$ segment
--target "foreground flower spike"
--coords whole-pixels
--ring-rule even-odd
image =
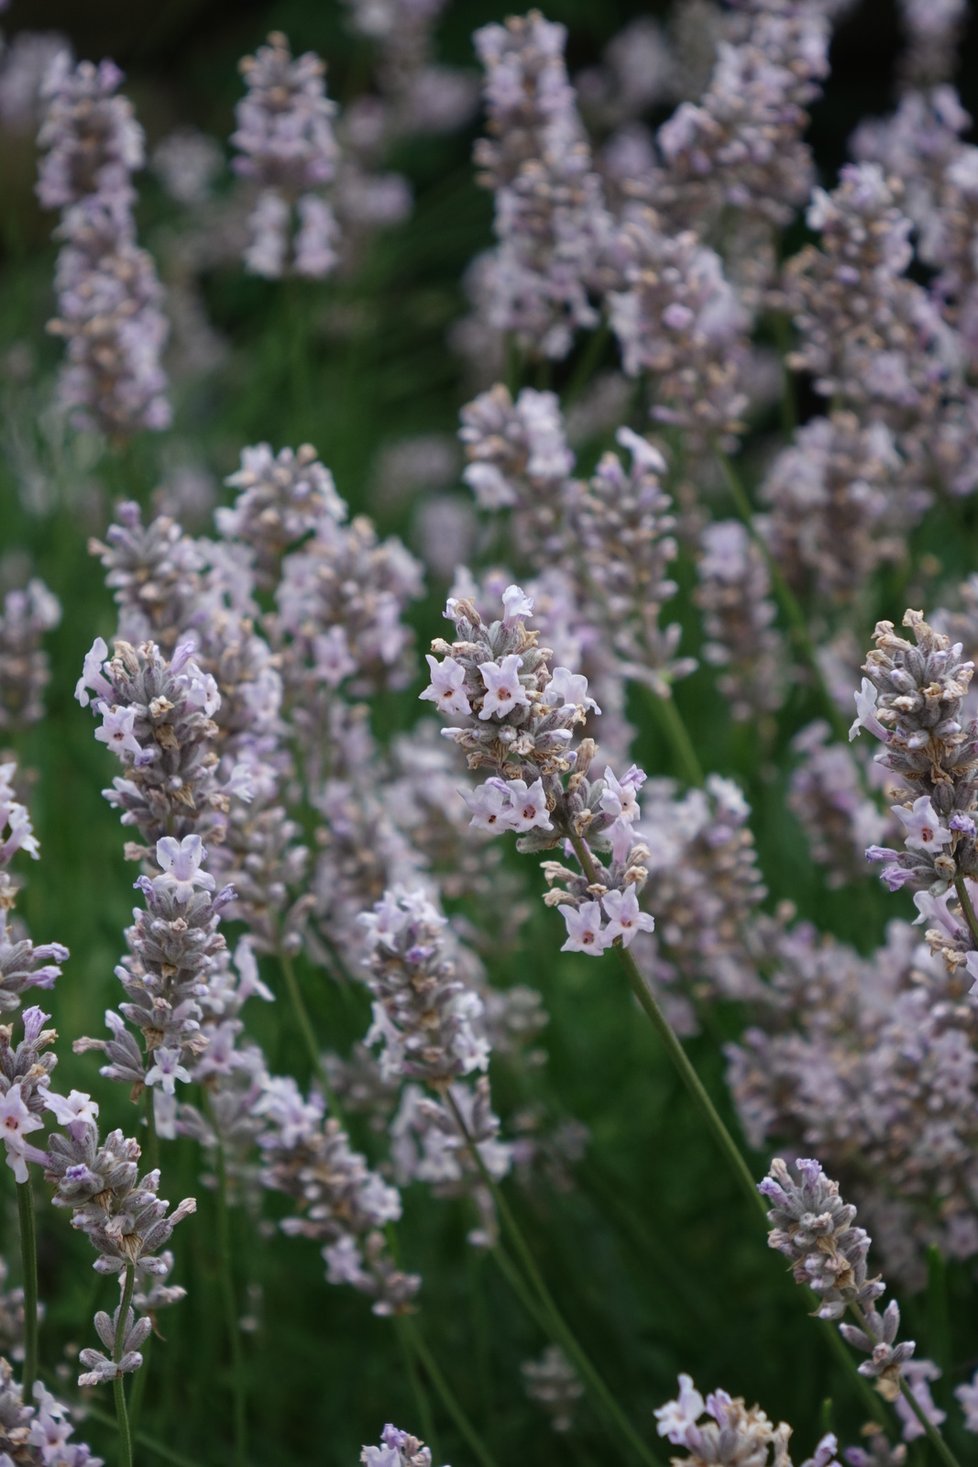
[[[337,262],[338,225],[324,189],[335,177],[338,153],[332,122],[338,108],[325,94],[325,64],[312,52],[293,59],[286,36],[274,31],[255,55],[244,58],[240,65],[248,91],[236,108],[237,128],[231,140],[240,153],[233,165],[239,174],[255,181],[260,190],[250,216],[250,241],[245,253],[245,265],[253,273],[272,279],[291,274],[321,279],[331,273]],[[292,211],[297,215],[298,227],[293,234]]]
[[[43,87],[49,108],[38,138],[44,153],[37,191],[43,206],[62,210],[56,237],[63,243],[56,270],[58,312],[48,329],[66,341],[67,359],[60,378],[60,396],[79,427],[95,427],[116,441],[142,429],[161,430],[170,424],[167,381],[160,359],[170,330],[162,309],[162,292],[151,257],[136,245],[132,172],[144,164],[143,134],[126,99],[116,95],[123,76],[112,62],[73,64],[65,51],[51,65]]]
[[[857,716],[850,730],[850,740],[865,729],[885,746],[876,760],[905,783],[904,801],[890,808],[903,828],[904,850],[871,846],[866,851],[868,859],[886,861],[881,879],[892,891],[906,885],[916,890],[921,920],[936,916],[934,899],[953,886],[966,917],[957,936],[946,910],[938,925],[945,930],[938,945],[950,962],[961,962],[960,952],[978,948],[973,908],[978,868],[975,819],[978,805],[978,730],[973,722],[965,722],[964,702],[974,673],[974,663],[962,656],[962,645],[930,627],[920,611],[907,610],[902,623],[913,631],[914,643],[895,634],[892,622],[880,622],[876,629],[876,646],[867,656],[861,690],[855,696]]]
[[[596,288],[599,263],[612,228],[564,62],[565,29],[532,10],[526,17],[510,17],[505,25],[491,24],[474,33],[475,46],[486,71],[485,91],[490,137],[479,142],[475,156],[481,182],[495,193],[495,228],[499,246],[491,263],[490,323],[499,331],[512,331],[527,352],[560,359],[570,351],[576,329],[598,325],[598,314],[588,295]]]
[[[534,603],[514,584],[502,593],[502,618],[486,623],[471,599],[451,598],[444,614],[455,623],[457,640],[432,642],[431,683],[421,696],[441,704],[447,688],[452,711],[452,723],[441,731],[466,753],[469,769],[492,771],[468,798],[474,828],[492,832],[515,831],[520,851],[537,852],[561,845],[581,863],[580,875],[555,862],[545,862],[544,873],[554,889],[546,895],[548,905],[557,905],[567,924],[566,950],[598,954],[616,941],[627,947],[640,931],[652,931],[653,918],[638,909],[638,897],[646,878],[646,846],[634,837],[633,827],[640,814],[637,796],[646,774],[633,764],[620,779],[607,764],[598,778],[588,778],[598,747],[590,738],[574,746],[575,731],[597,707],[588,693],[587,679],[565,667],[551,668],[552,651],[539,645],[539,634],[525,624]]]
[[[164,658],[156,644],[148,641],[137,648],[120,639],[110,659],[105,641],[98,637],[88,653],[75,692],[76,700],[102,720],[94,735],[123,763],[124,772],[104,794],[110,804],[121,811],[122,824],[136,827],[147,847],[134,847],[129,853],[144,857],[159,838],[204,833],[219,840],[226,823],[229,794],[217,771],[218,757],[213,746],[219,732],[212,718],[222,702],[214,678],[200,668],[194,657],[195,645],[191,640],[178,645],[171,659]]]
[[[85,1348],[78,1358],[89,1369],[79,1377],[79,1384],[91,1385],[110,1381],[138,1369],[144,1361],[139,1349],[153,1327],[149,1314],[139,1318],[129,1304],[135,1282],[166,1278],[173,1256],[162,1252],[178,1222],[196,1211],[196,1199],[186,1198],[173,1210],[157,1196],[160,1180],[158,1169],[139,1176],[140,1146],[117,1129],[100,1144],[96,1106],[74,1103],[69,1099],[55,1111],[65,1131],[51,1135],[45,1160],[46,1177],[55,1184],[54,1206],[72,1209],[71,1225],[86,1234],[98,1255],[94,1267],[97,1273],[118,1276],[126,1305],[123,1320],[121,1303],[111,1318],[102,1310],[95,1317],[95,1327],[106,1352]]]
[[[33,944],[19,923],[12,916],[19,888],[7,869],[11,860],[20,851],[39,860],[40,850],[27,808],[17,800],[14,788],[16,765],[12,761],[0,764],[0,1013],[19,1007],[22,992],[29,987],[52,988],[61,971],[61,965],[69,956],[68,949],[59,943]]]
[[[775,1425],[758,1406],[747,1407],[743,1397],[731,1398],[725,1391],[717,1390],[704,1399],[688,1374],[679,1376],[680,1389],[677,1398],[656,1409],[657,1433],[675,1446],[684,1447],[689,1457],[671,1459],[681,1467],[715,1467],[719,1464],[749,1464],[753,1467],[793,1467],[788,1449],[792,1428],[784,1422]],[[837,1438],[831,1433],[820,1439],[813,1456],[802,1463],[800,1467],[839,1467]]]
[[[136,882],[147,906],[134,912],[134,924],[126,933],[130,953],[115,970],[126,996],[119,1012],[108,1010],[105,1017],[113,1036],[109,1040],[77,1039],[75,1052],[100,1049],[108,1061],[99,1072],[104,1076],[130,1085],[137,1096],[145,1086],[152,1090],[157,1134],[169,1138],[176,1136],[176,1083],[190,1084],[191,1070],[208,1048],[208,1036],[202,1031],[203,1003],[208,999],[208,977],[224,951],[226,941],[217,928],[222,915],[235,896],[230,886],[214,893],[215,880],[202,866],[206,853],[198,835],[190,834],[180,841],[164,836],[156,846],[157,875],[141,875]],[[126,1022],[141,1031],[144,1047],[142,1052],[126,1027]]]
[[[827,1178],[817,1160],[803,1159],[795,1163],[795,1177],[782,1159],[776,1157],[758,1189],[771,1204],[769,1244],[791,1260],[795,1281],[811,1288],[820,1301],[817,1316],[837,1322],[849,1311],[860,1323],[838,1325],[846,1342],[871,1357],[858,1366],[859,1373],[874,1380],[879,1393],[892,1402],[900,1395],[904,1366],[912,1359],[915,1347],[912,1341],[897,1343],[901,1311],[893,1299],[880,1315],[875,1303],[886,1290],[880,1277],[869,1278],[865,1264],[871,1240],[864,1229],[853,1226],[857,1208],[842,1201],[837,1183]]]
[[[418,1439],[388,1423],[383,1429],[379,1446],[363,1446],[360,1458],[361,1467],[431,1467],[432,1462],[431,1451]]]

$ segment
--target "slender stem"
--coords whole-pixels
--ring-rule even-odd
[[[132,1435],[134,1440],[162,1461],[172,1464],[172,1467],[200,1467],[199,1461],[187,1457],[143,1431],[134,1428]],[[114,1418],[95,1403],[86,1401],[84,1407],[85,1414],[106,1425],[113,1425]]]
[[[797,599],[787,583],[767,543],[754,524],[752,509],[746,493],[729,458],[721,449],[716,448],[716,457],[739,515],[765,559],[774,591],[797,647],[808,664],[825,707],[825,711],[837,739],[848,745],[848,730],[844,718],[833,699],[826,682],[809,631],[806,617]]]
[[[124,1376],[118,1372],[113,1379],[113,1389],[120,1442],[119,1467],[132,1467],[133,1459],[131,1434],[126,1406]],[[126,1264],[124,1284],[117,1318],[112,1359],[117,1365],[123,1358],[128,1319],[134,1288],[135,1272],[133,1263]]]
[[[403,1316],[405,1331],[420,1362],[428,1375],[444,1406],[475,1458],[485,1467],[498,1467],[479,1433],[470,1421],[451,1389],[436,1360],[426,1343],[414,1318],[409,1315]]]
[[[233,1256],[226,1165],[223,1146],[219,1140],[216,1149],[216,1192],[219,1260],[218,1267],[232,1367],[232,1401],[234,1429],[234,1460],[237,1467],[243,1467],[247,1460],[247,1417],[245,1387],[245,1366],[232,1268]]]
[[[17,1189],[24,1298],[24,1362],[22,1380],[22,1399],[27,1404],[32,1404],[34,1383],[37,1377],[38,1361],[38,1299],[36,1227],[31,1178],[29,1172],[27,1181],[17,1184]]]
[[[408,1331],[404,1316],[399,1316],[395,1319],[399,1343],[403,1356],[425,1443],[430,1449],[435,1460],[439,1459],[441,1454],[438,1449],[435,1424],[430,1401],[418,1368],[418,1358]]]
[[[767,1206],[758,1190],[752,1173],[737,1143],[728,1129],[629,951],[621,946],[619,953],[632,991],[662,1042],[670,1059],[717,1143],[744,1193],[750,1197],[752,1206],[759,1209],[767,1229]],[[570,839],[582,871],[591,884],[598,880],[598,874],[585,841],[578,834],[570,834]],[[886,1420],[878,1399],[856,1369],[858,1388],[872,1414],[879,1420]],[[829,1328],[829,1336],[834,1353],[855,1371],[855,1363],[834,1328]],[[817,1303],[814,1294],[807,1290],[810,1301]]]
[[[947,1467],[960,1467],[956,1457],[918,1402],[905,1378],[901,1376],[899,1384],[900,1392],[915,1417],[924,1431],[929,1441]],[[857,1303],[849,1304],[849,1310],[856,1320],[861,1331],[873,1342],[876,1338],[863,1311]]]
[[[632,1451],[649,1467],[659,1467],[658,1460],[635,1430],[560,1312],[537,1266],[531,1250],[501,1190],[487,1168],[454,1097],[448,1088],[445,1098],[485,1185],[492,1196],[507,1234],[547,1318],[553,1335],[576,1365],[582,1378],[603,1406],[608,1416]]]
[[[687,782],[701,788],[705,782],[705,775],[688,730],[671,695],[661,696],[643,682],[641,686],[651,709],[671,746]]]
[[[611,339],[611,329],[607,321],[603,321],[596,329],[591,332],[587,343],[581,350],[569,381],[562,394],[562,408],[565,413],[577,400],[587,386]]]
[[[959,873],[955,878],[954,884],[971,936],[976,948],[978,948],[978,920],[968,891],[965,877]]]

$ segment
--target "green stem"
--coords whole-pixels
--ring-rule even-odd
[[[395,1321],[400,1344],[425,1443],[430,1449],[435,1460],[439,1459],[441,1455],[437,1444],[435,1423],[429,1398],[418,1369],[417,1356],[407,1328],[404,1316],[398,1316]]]
[[[705,782],[705,775],[687,728],[671,694],[661,696],[643,682],[641,686],[654,716],[659,723],[672,749],[687,782],[694,786],[702,787]]]
[[[766,562],[775,594],[797,647],[808,664],[835,736],[842,743],[848,745],[848,727],[829,690],[819,663],[815,647],[810,636],[806,617],[797,599],[787,583],[768,545],[755,526],[750,501],[728,456],[717,446],[716,457],[739,515]]]
[[[187,1457],[161,1442],[146,1432],[137,1429],[133,1431],[133,1439],[162,1461],[172,1464],[172,1467],[201,1467],[198,1461]],[[86,1401],[84,1405],[85,1414],[106,1425],[114,1425],[114,1418],[95,1403]]]
[[[24,1362],[22,1380],[22,1399],[27,1404],[32,1404],[34,1383],[37,1377],[38,1361],[38,1299],[36,1226],[31,1177],[29,1173],[27,1180],[17,1185],[17,1189],[24,1298]]]
[[[723,1121],[690,1060],[667,1020],[628,949],[621,947],[619,953],[632,991],[662,1042],[670,1059],[743,1191],[760,1211],[767,1229],[767,1205],[759,1192],[751,1171],[738,1145]],[[598,874],[585,841],[578,834],[570,834],[570,839],[582,871],[590,884],[598,881]],[[856,1370],[858,1386],[867,1406],[878,1420],[886,1420],[877,1397]],[[834,1328],[830,1328],[829,1337],[834,1353],[855,1371],[855,1363]],[[817,1305],[818,1301],[811,1292],[806,1290],[810,1301]]]
[[[562,394],[562,409],[564,413],[575,403],[588,384],[609,343],[611,336],[611,329],[607,321],[603,321],[597,328],[591,332],[586,346],[581,350],[569,381]]]
[[[234,1426],[234,1460],[237,1467],[243,1467],[247,1460],[247,1416],[245,1390],[245,1370],[238,1310],[232,1273],[232,1247],[230,1213],[228,1200],[227,1173],[223,1146],[219,1140],[216,1149],[216,1190],[219,1258],[218,1267],[232,1367],[232,1410]]]
[[[302,995],[301,989],[291,956],[280,948],[279,956],[294,1014],[308,1053],[314,1074],[326,1101],[329,1112],[346,1129],[343,1112],[328,1080],[312,1021]]]
[[[483,1181],[490,1193],[519,1260],[548,1320],[552,1337],[560,1343],[577,1368],[582,1378],[605,1409],[608,1417],[630,1449],[649,1467],[660,1467],[658,1460],[635,1430],[560,1312],[537,1266],[531,1250],[501,1190],[487,1169],[452,1093],[448,1088],[445,1098]]]
[[[963,875],[959,874],[955,877],[954,884],[974,945],[978,949],[978,920],[967,889],[966,881]]]
[[[498,1467],[479,1433],[472,1424],[458,1401],[425,1341],[413,1316],[404,1315],[405,1331],[419,1361],[429,1377],[445,1408],[476,1459],[485,1467]]]
[[[119,1467],[132,1467],[133,1459],[131,1435],[126,1406],[124,1376],[118,1372],[113,1379],[113,1390],[120,1443]],[[117,1365],[123,1357],[128,1318],[134,1289],[135,1272],[133,1263],[126,1264],[124,1283],[115,1332],[112,1359]]]

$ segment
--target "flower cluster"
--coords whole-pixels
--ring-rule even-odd
[[[930,628],[921,612],[908,610],[902,622],[915,635],[913,643],[895,634],[892,622],[880,622],[876,629],[876,646],[868,655],[861,690],[855,695],[857,715],[850,730],[850,740],[865,728],[885,746],[878,760],[902,782],[906,799],[891,809],[903,828],[904,849],[870,846],[866,856],[886,862],[881,878],[892,891],[908,884],[931,899],[917,898],[921,917],[931,916],[932,899],[954,886],[966,912],[971,898],[965,882],[978,876],[974,813],[978,775],[978,734],[973,723],[963,724],[963,707],[975,665],[962,657],[962,646]],[[957,945],[949,940],[941,945],[951,954]],[[974,937],[966,944],[970,948],[978,944]]]
[[[0,1013],[19,1007],[21,993],[28,987],[51,988],[61,972],[60,964],[69,956],[67,948],[58,943],[35,945],[11,915],[17,899],[17,888],[7,868],[14,855],[21,850],[39,860],[40,850],[27,808],[16,797],[14,786],[16,765],[11,761],[0,764]]]
[[[32,578],[24,588],[7,590],[0,608],[0,732],[21,730],[39,721],[43,715],[43,697],[50,676],[47,656],[41,645],[43,634],[57,626],[61,618],[61,605],[40,579]]]
[[[678,590],[669,573],[677,552],[671,501],[660,484],[667,467],[663,456],[647,439],[623,426],[616,434],[618,444],[629,456],[609,451],[603,455],[575,506],[574,523],[581,562],[582,589],[588,613],[600,629],[623,677],[646,684],[659,696],[668,698],[671,684],[694,671],[695,659],[676,656],[682,630],[678,624],[658,625],[665,604]]]
[[[490,321],[497,330],[514,332],[527,352],[560,359],[570,351],[576,329],[598,324],[598,314],[589,297],[596,287],[600,257],[610,238],[611,224],[564,63],[565,29],[534,11],[524,17],[512,17],[503,25],[488,25],[475,33],[475,45],[484,67],[489,137],[480,141],[475,154],[483,183],[494,191],[498,247],[492,263]]]
[[[599,779],[588,780],[589,769],[598,749],[591,739],[573,748],[574,730],[596,706],[584,676],[564,667],[550,668],[551,654],[525,624],[533,603],[518,586],[511,584],[503,594],[503,617],[486,625],[472,601],[450,599],[445,616],[455,622],[457,641],[435,640],[429,660],[432,681],[420,696],[435,703],[453,722],[442,731],[466,753],[469,768],[493,771],[469,798],[473,827],[493,832],[514,831],[520,834],[520,850],[543,850],[566,841],[584,864],[579,876],[552,862],[544,868],[549,882],[559,887],[547,895],[548,904],[559,905],[569,930],[564,949],[599,954],[619,938],[626,947],[640,931],[651,930],[653,919],[638,908],[638,894],[645,880],[644,847],[633,838],[633,826],[640,813],[636,795],[646,775],[634,765],[619,780],[608,765]],[[610,852],[610,866],[595,864],[594,849]]]
[[[630,376],[649,375],[653,388],[653,420],[685,430],[683,439],[694,453],[708,450],[715,439],[728,447],[735,446],[748,402],[743,383],[747,360],[747,314],[725,276],[721,258],[692,232],[667,233],[659,216],[649,210],[632,213],[617,237],[618,285],[608,293],[609,320],[618,340],[625,372]]]
[[[380,1066],[383,1078],[399,1077],[420,1080],[439,1091],[457,1078],[488,1067],[488,1045],[482,1029],[482,1002],[459,978],[442,933],[448,922],[423,890],[388,890],[373,910],[360,915],[366,938],[366,952],[363,960],[373,1001],[373,1023],[366,1044],[382,1043]]]
[[[206,994],[209,971],[226,944],[217,929],[222,913],[235,895],[229,887],[214,893],[214,879],[202,866],[206,853],[197,834],[182,838],[162,837],[156,844],[157,876],[140,876],[135,883],[146,901],[146,909],[136,909],[134,925],[126,933],[130,953],[115,971],[126,995],[119,1012],[106,1011],[106,1023],[113,1033],[110,1040],[76,1040],[75,1050],[100,1049],[108,1061],[101,1071],[105,1077],[132,1085],[137,1096],[144,1086],[152,1088],[157,1133],[167,1138],[176,1135],[176,1082],[190,1083],[190,1069],[207,1047],[208,1039],[201,1029],[202,999]],[[125,1026],[126,1021],[142,1033],[146,1053],[141,1053]]]
[[[218,730],[212,719],[221,702],[215,679],[201,670],[194,657],[194,642],[181,643],[168,661],[152,641],[136,647],[125,641],[117,640],[111,659],[104,639],[97,638],[87,656],[75,692],[76,699],[102,720],[94,736],[112,750],[126,770],[104,794],[111,805],[122,811],[122,824],[136,827],[147,846],[164,835],[176,837],[203,832],[219,840],[226,820],[229,794],[216,775],[217,757],[213,745]]]
[[[364,1446],[359,1459],[363,1467],[431,1467],[432,1459],[430,1450],[417,1438],[388,1423],[383,1429],[379,1446]]]
[[[552,1345],[547,1347],[539,1359],[525,1361],[520,1367],[527,1396],[545,1412],[554,1431],[561,1434],[570,1431],[574,1425],[578,1404],[584,1392],[584,1387],[576,1371],[559,1346]]]
[[[776,612],[771,593],[771,577],[763,554],[740,521],[720,520],[709,523],[701,533],[696,600],[702,612],[705,637],[703,661],[720,669],[716,687],[728,699],[732,718],[740,723],[755,719],[760,731],[770,733],[771,719],[783,702],[785,653],[781,638],[775,626]]]
[[[274,454],[269,444],[262,443],[242,450],[240,468],[224,482],[238,492],[233,507],[218,509],[214,519],[223,537],[245,543],[254,550],[256,575],[262,586],[274,585],[283,555],[326,521],[341,522],[346,518],[346,507],[336,491],[331,473],[318,459],[315,448],[305,443],[295,451],[285,448]]]
[[[56,232],[62,246],[56,272],[58,314],[48,328],[67,342],[67,362],[61,377],[61,398],[81,426],[96,426],[115,439],[142,429],[164,429],[170,421],[166,376],[160,363],[169,328],[162,310],[162,293],[151,257],[136,245],[132,172],[144,162],[143,134],[127,101],[116,94],[123,75],[111,62],[72,64],[70,52],[61,52],[51,64],[42,87],[49,108],[38,138],[44,152],[37,193],[44,207],[61,209],[61,222]]]
[[[301,276],[323,279],[335,267],[339,228],[325,189],[335,178],[338,150],[332,127],[337,106],[326,96],[324,63],[311,52],[293,59],[286,36],[274,31],[255,55],[244,58],[240,67],[248,89],[236,108],[237,128],[231,139],[239,154],[234,163],[237,173],[255,181],[259,191],[249,219],[250,237],[244,260],[250,272],[274,279],[292,271]],[[298,216],[298,228],[291,239],[292,210]]]
[[[35,1405],[24,1403],[21,1387],[14,1379],[11,1367],[6,1359],[0,1358],[0,1453],[11,1463],[23,1463],[38,1467],[104,1467],[103,1459],[94,1456],[87,1445],[69,1440],[74,1431],[68,1409],[37,1381],[34,1388]]]
[[[757,1467],[792,1467],[788,1449],[792,1428],[785,1423],[774,1424],[758,1406],[748,1407],[742,1397],[731,1398],[724,1390],[715,1391],[704,1399],[689,1376],[679,1376],[679,1395],[655,1411],[658,1434],[674,1445],[684,1448],[689,1455],[682,1458],[673,1458],[673,1462],[698,1467],[710,1467],[719,1463],[749,1463]],[[838,1467],[836,1436],[827,1433],[818,1444],[814,1456],[803,1462],[802,1467]]]
[[[282,1230],[289,1235],[307,1237],[321,1242],[328,1282],[349,1285],[373,1300],[373,1313],[384,1316],[407,1312],[420,1285],[419,1277],[400,1272],[390,1255],[383,1229],[401,1216],[400,1194],[369,1168],[363,1156],[352,1150],[349,1139],[335,1118],[324,1119],[323,1101],[315,1094],[304,1101],[293,1079],[269,1079],[255,1110],[267,1120],[259,1141],[264,1161],[263,1179],[266,1186],[291,1196],[300,1214],[281,1223]]]
[[[846,1341],[870,1357],[859,1366],[859,1373],[876,1381],[880,1394],[893,1401],[900,1392],[904,1366],[914,1356],[914,1342],[897,1342],[901,1313],[894,1299],[880,1315],[875,1303],[886,1290],[882,1279],[868,1277],[866,1260],[871,1240],[863,1228],[853,1226],[857,1208],[842,1201],[837,1183],[827,1178],[817,1160],[803,1159],[796,1162],[794,1177],[784,1161],[776,1157],[766,1178],[759,1185],[759,1191],[771,1203],[769,1244],[791,1260],[795,1281],[811,1288],[819,1300],[818,1317],[837,1322],[849,1311],[860,1323],[838,1325]]]
[[[140,1146],[117,1129],[100,1142],[96,1119],[98,1107],[75,1091],[55,1112],[65,1131],[50,1136],[45,1161],[46,1177],[55,1185],[54,1205],[71,1210],[71,1225],[85,1234],[97,1253],[95,1271],[129,1281],[166,1277],[173,1257],[161,1252],[178,1222],[196,1211],[196,1200],[188,1197],[170,1212],[168,1203],[157,1196],[161,1174],[156,1169],[139,1176]],[[106,1382],[138,1369],[144,1361],[139,1348],[151,1331],[152,1321],[148,1314],[139,1317],[133,1309],[121,1303],[112,1316],[100,1311],[94,1322],[105,1352],[85,1348],[78,1358],[88,1368],[78,1379],[83,1386]]]

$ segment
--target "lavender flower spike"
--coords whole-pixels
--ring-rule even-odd
[[[726,1391],[718,1390],[703,1398],[688,1374],[679,1376],[679,1396],[655,1410],[658,1434],[690,1453],[687,1458],[672,1458],[674,1467],[714,1467],[718,1464],[750,1463],[752,1467],[793,1467],[788,1450],[792,1428],[784,1422],[775,1425],[758,1406],[747,1407],[743,1397],[732,1398]],[[840,1467],[836,1455],[838,1447],[835,1435],[828,1434],[819,1441],[814,1456],[803,1462],[802,1467]]]
[[[859,1373],[874,1379],[881,1395],[892,1402],[900,1394],[903,1367],[914,1355],[914,1342],[896,1342],[900,1319],[899,1306],[892,1300],[881,1316],[875,1306],[886,1287],[880,1277],[870,1278],[865,1264],[871,1240],[864,1229],[853,1226],[857,1208],[842,1201],[838,1184],[826,1177],[818,1161],[804,1158],[795,1163],[796,1178],[782,1159],[776,1157],[758,1189],[771,1203],[769,1244],[792,1260],[794,1280],[811,1288],[820,1301],[817,1316],[836,1321],[851,1310],[861,1327],[845,1324],[838,1326],[846,1341],[871,1357],[859,1366]]]
[[[360,1458],[361,1467],[431,1467],[432,1459],[430,1449],[419,1440],[389,1423],[383,1429],[379,1446],[363,1446]]]

